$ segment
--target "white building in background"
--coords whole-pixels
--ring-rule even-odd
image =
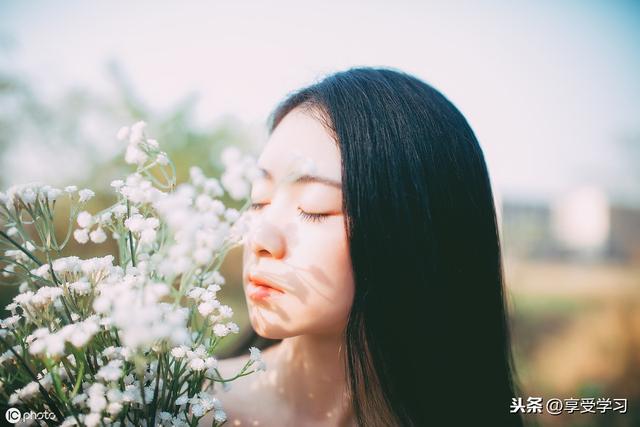
[[[564,248],[583,255],[600,255],[607,250],[611,226],[610,205],[606,194],[602,189],[592,186],[583,186],[569,192],[556,200],[551,207],[551,228],[554,239]]]

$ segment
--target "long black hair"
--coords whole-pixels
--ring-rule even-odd
[[[355,283],[355,295],[345,332],[345,367],[354,413],[359,426],[426,426],[446,418],[446,425],[522,426],[521,416],[509,412],[513,396],[517,396],[505,298],[501,249],[492,191],[483,152],[469,124],[457,108],[436,89],[407,73],[385,68],[354,68],[328,76],[312,85],[292,93],[280,103],[270,117],[270,133],[293,108],[305,108],[321,119],[333,136],[341,152],[344,214]],[[267,346],[277,341],[263,339],[258,345]]]

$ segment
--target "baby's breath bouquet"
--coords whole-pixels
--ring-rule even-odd
[[[251,347],[249,360],[237,375],[224,379],[217,368],[216,347],[225,336],[239,332],[230,307],[221,303],[215,295],[226,282],[218,270],[228,250],[240,242],[246,226],[244,219],[249,183],[256,172],[254,161],[233,148],[226,149],[221,156],[226,169],[220,180],[205,177],[201,169],[191,168],[189,182],[177,185],[174,165],[155,140],[146,137],[144,121],[119,130],[117,138],[128,143],[124,160],[137,170],[124,179],[111,182],[117,202],[96,214],[85,211],[86,202],[94,196],[93,191],[72,186],[60,189],[40,184],[16,185],[0,195],[0,264],[3,283],[16,282],[20,292],[6,308],[12,315],[0,321],[0,402],[17,410],[50,414],[37,422],[50,425],[123,426],[195,426],[206,413],[214,411],[214,425],[223,425],[227,418],[221,402],[214,394],[218,382],[223,389],[234,379],[266,368],[258,349]],[[72,236],[80,244],[105,242],[109,234],[117,244],[117,254],[87,259],[60,255]],[[68,206],[66,233],[57,233],[54,224],[56,204]],[[246,202],[240,210],[226,207],[220,198],[226,193],[233,199]]]

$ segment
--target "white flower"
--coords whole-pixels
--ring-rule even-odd
[[[163,152],[157,155],[156,160],[158,163],[159,164],[164,166],[169,164],[169,160],[167,154]]]
[[[17,315],[14,315],[0,321],[0,326],[3,328],[10,328],[14,325],[20,320],[21,316]]]
[[[194,252],[193,257],[197,265],[201,266],[205,266],[210,263],[213,259],[213,252],[205,248],[201,248],[199,249],[198,249]]]
[[[78,330],[73,333],[70,338],[70,342],[77,348],[81,348],[88,342],[90,338],[89,334],[82,330]]]
[[[109,224],[111,220],[111,212],[105,212],[100,215],[99,222],[102,224]]]
[[[84,244],[88,242],[89,240],[89,234],[87,229],[78,229],[74,231],[73,236],[74,234],[74,239],[79,243]]]
[[[247,197],[249,193],[250,189],[250,185],[243,177],[240,173],[236,173],[233,169],[229,171],[225,171],[221,178],[221,182],[223,186],[234,200],[240,200]]]
[[[19,399],[23,401],[28,400],[34,396],[39,392],[39,384],[33,381],[30,382],[22,388],[15,391],[9,400],[9,404],[13,405],[17,404]]]
[[[218,362],[216,358],[212,357],[207,357],[205,360],[205,364],[207,369],[213,369],[217,368],[218,364]]]
[[[36,340],[29,346],[29,352],[35,355],[39,353],[46,353],[51,356],[63,355],[64,351],[64,339],[60,335],[56,334],[51,334],[47,336]]]
[[[88,397],[85,393],[79,393],[72,399],[71,400],[73,404],[79,405],[84,403]]]
[[[179,359],[183,358],[184,357],[186,353],[185,348],[181,346],[182,347],[176,347],[171,350],[171,353],[174,358]]]
[[[153,243],[155,241],[157,233],[154,229],[149,228],[145,228],[140,234],[140,243],[147,244]]]
[[[98,332],[99,328],[93,319],[89,318],[83,322],[72,325],[66,325],[69,327],[74,327],[69,329],[70,333],[69,342],[76,347],[80,348],[87,344],[94,334]]]
[[[118,131],[116,135],[117,140],[122,141],[126,139],[129,135],[130,130],[129,127],[125,126],[122,126]]]
[[[221,337],[228,335],[229,331],[229,329],[223,324],[217,324],[213,327],[213,331],[216,336]]]
[[[102,243],[106,240],[107,236],[106,235],[101,227],[98,227],[98,228],[90,233],[90,238],[92,242],[97,243]]]
[[[211,276],[213,283],[220,285],[226,284],[225,283],[226,279],[218,272],[220,271],[214,271]]]
[[[250,354],[250,360],[254,361],[258,361],[261,360],[261,350],[256,347],[251,347],[249,348]]]
[[[107,405],[107,409],[106,409],[109,414],[113,416],[119,414],[123,408],[123,404],[118,402],[112,402]]]
[[[29,352],[34,355],[39,354],[62,355],[64,351],[65,342],[69,342],[76,347],[81,347],[85,345],[93,335],[97,332],[99,327],[96,323],[96,316],[94,315],[79,323],[66,325],[60,330],[52,333],[46,328],[40,328],[34,331],[31,337],[32,342],[29,347]]]
[[[47,192],[47,197],[49,200],[50,201],[55,201],[62,193],[63,192],[59,189],[53,188]]]
[[[194,416],[199,417],[200,417],[205,414],[204,407],[200,404],[199,403],[191,406],[191,410]]]
[[[131,131],[129,135],[129,141],[130,145],[135,145],[139,143],[142,139],[144,134],[144,130],[147,125],[145,121],[139,121],[131,126]]]
[[[247,197],[250,189],[250,181],[254,179],[257,174],[256,169],[255,161],[249,156],[242,157],[240,151],[235,147],[227,147],[222,154],[222,161],[225,167],[225,170],[221,178],[222,185],[233,199],[239,200]]]
[[[121,360],[111,360],[107,365],[100,368],[96,375],[98,377],[102,379],[107,382],[110,382],[119,380],[123,373],[121,368],[122,362]]]
[[[37,197],[36,193],[30,188],[24,190],[21,195],[21,198],[25,204],[29,204],[34,203]]]
[[[120,204],[119,204],[115,206],[112,211],[116,218],[122,218],[125,214],[126,216],[127,210],[126,205]]]
[[[210,302],[205,302],[198,305],[198,310],[202,316],[207,316],[211,313],[212,313],[215,308],[214,304]]]
[[[88,189],[83,189],[79,191],[79,202],[85,202],[89,200],[95,196],[95,194],[92,190]]]
[[[29,251],[34,251],[36,249],[34,245],[30,242],[28,240],[25,244],[26,249]]]
[[[234,222],[235,221],[239,218],[240,214],[239,214],[238,210],[237,210],[233,208],[230,208],[226,210],[225,215],[225,219],[230,222]]]
[[[19,250],[7,250],[4,252],[4,256],[13,258],[18,261],[24,262],[28,260],[28,259],[27,255],[23,252]],[[12,265],[8,266],[11,267]]]
[[[111,402],[122,402],[123,400],[123,393],[117,388],[109,388],[107,392],[107,399]]]
[[[99,413],[91,413],[86,415],[83,421],[86,426],[89,427],[95,427],[99,425],[100,424],[101,416]]]
[[[222,162],[225,167],[229,167],[239,162],[241,158],[241,152],[237,147],[233,146],[229,146],[224,149],[221,154],[221,158]]]
[[[166,340],[174,345],[182,345],[188,337],[187,326],[188,309],[184,307],[177,308],[169,303],[159,301],[168,291],[168,286],[163,283],[148,283],[144,274],[137,275],[133,268],[129,268],[127,274],[124,279],[101,287],[100,297],[95,300],[93,306],[96,311],[110,314],[114,325],[121,329],[120,337],[123,344],[134,349],[149,347],[159,340]]]
[[[92,221],[92,216],[89,212],[85,211],[83,211],[79,213],[77,217],[77,221],[78,225],[82,228],[86,228],[90,226]]]
[[[228,322],[226,325],[227,327],[230,331],[231,332],[235,334],[239,333],[239,328],[237,324],[233,322]]]
[[[199,186],[203,184],[205,182],[206,178],[200,167],[194,166],[192,166],[189,171],[191,181],[194,185]]]
[[[129,145],[126,150],[125,157],[125,162],[129,164],[141,165],[145,163],[148,158],[147,154],[141,149],[137,146],[133,145]]]
[[[203,345],[202,344],[195,348],[192,352],[191,350],[187,351],[187,355],[190,359],[195,358],[197,357],[202,358],[206,357],[207,352]]]
[[[233,315],[233,309],[219,302],[216,295],[224,281],[218,272],[210,271],[221,250],[232,245],[235,226],[241,214],[235,209],[226,207],[220,198],[225,195],[223,184],[231,188],[230,194],[240,195],[246,188],[246,161],[234,147],[222,156],[230,171],[223,181],[206,177],[198,167],[189,171],[193,182],[170,188],[159,186],[153,178],[143,176],[142,170],[111,182],[118,195],[118,202],[101,213],[92,214],[81,205],[97,195],[91,190],[66,187],[73,214],[81,210],[72,220],[78,229],[73,231],[74,239],[81,243],[106,241],[107,232],[124,237],[135,233],[135,268],[133,259],[114,266],[114,256],[84,259],[74,256],[59,258],[31,270],[31,276],[45,283],[61,283],[57,286],[44,286],[24,281],[20,286],[22,293],[7,307],[12,316],[0,321],[0,337],[10,337],[13,329],[20,329],[21,346],[15,348],[41,361],[47,356],[59,364],[61,356],[77,370],[79,362],[66,353],[80,354],[97,350],[104,338],[115,338],[115,329],[121,347],[110,346],[97,356],[93,378],[85,378],[71,403],[78,409],[79,423],[86,425],[117,424],[116,417],[127,404],[132,412],[138,412],[145,396],[148,403],[153,399],[157,361],[151,362],[149,353],[169,348],[174,362],[178,360],[190,370],[214,379],[219,360],[210,355],[219,338],[239,331],[238,324],[225,320]],[[147,138],[144,121],[120,129],[115,137],[127,141],[125,160],[144,166],[171,165],[167,153],[160,151],[158,141]],[[63,192],[50,186],[30,184],[13,188],[8,194],[0,193],[0,201],[12,210],[21,197],[29,204],[57,200]],[[227,420],[221,403],[211,395],[180,389],[177,403],[184,413],[190,403],[193,415],[203,415],[213,409],[217,423]],[[205,317],[213,336],[201,337],[190,320],[195,307]],[[157,418],[162,425],[188,425],[186,414],[174,416],[158,409]],[[141,379],[134,374],[124,375],[124,366],[138,361],[137,357],[146,354],[146,368]],[[189,305],[175,304],[175,292],[171,285],[176,278],[186,283],[179,291],[188,290]],[[36,249],[21,236],[21,227],[7,223],[6,232],[16,237],[27,250]],[[23,398],[34,386],[28,386],[10,395],[8,400],[30,406]],[[53,378],[45,371],[37,375],[47,390],[53,390]],[[3,366],[16,365],[4,348],[0,361]],[[22,256],[15,248],[5,248],[0,254],[10,258]],[[72,426],[75,420],[63,417],[59,422]],[[62,365],[59,371],[62,380],[69,380]],[[72,204],[79,200],[80,209]]]
[[[147,218],[145,222],[145,227],[148,228],[158,228],[160,225],[160,220],[157,219],[159,218],[149,217],[151,218]]]
[[[130,231],[135,233],[139,232],[144,229],[144,219],[141,214],[136,214],[125,220],[124,224]]]
[[[125,226],[133,233],[139,234],[140,242],[143,243],[152,243],[155,241],[157,233],[155,229],[159,227],[160,223],[158,219],[154,217],[146,218],[139,214],[135,214],[125,220]]]
[[[187,297],[196,300],[194,301],[198,301],[200,297],[205,290],[204,288],[198,287],[194,287],[187,292]]]
[[[77,186],[73,185],[69,186],[66,186],[64,189],[65,192],[69,193],[73,193],[77,191]]]
[[[69,288],[79,295],[87,295],[89,294],[91,289],[91,285],[85,280],[81,280],[71,283],[69,286]]]
[[[227,419],[227,415],[226,414],[223,410],[219,409],[217,410],[215,410],[214,415],[215,420],[220,423],[225,421]]]
[[[195,204],[198,209],[199,210],[203,212],[209,211],[211,209],[212,203],[213,201],[209,195],[205,194],[200,194],[196,199]]]
[[[223,195],[224,191],[218,180],[214,178],[208,178],[204,183],[204,190],[210,195],[214,197],[219,197]]]
[[[93,391],[92,389],[99,383],[95,383],[89,389],[89,393],[88,405],[91,411],[95,413],[100,413],[104,409],[105,409],[107,405],[107,401],[104,395],[97,390]]]
[[[123,180],[117,179],[118,180],[114,180],[110,183],[111,187],[115,188],[117,190],[124,186],[125,184]]]
[[[34,306],[40,307],[44,307],[50,304],[63,294],[63,290],[59,287],[47,286],[42,286],[35,294],[31,299],[30,304]]]
[[[233,316],[233,310],[230,306],[226,305],[223,305],[219,307],[220,316],[223,318],[229,318]]]

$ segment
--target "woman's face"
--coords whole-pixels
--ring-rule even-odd
[[[341,333],[346,324],[354,295],[354,284],[342,209],[341,169],[340,154],[338,147],[324,126],[310,113],[300,109],[293,109],[279,124],[271,135],[257,163],[264,173],[253,182],[251,197],[252,207],[248,215],[250,227],[244,244],[243,267],[243,282],[251,323],[256,333],[267,338],[278,339],[305,334],[331,335]],[[268,282],[280,291],[255,285]],[[298,173],[295,180],[287,179],[293,173]],[[313,164],[309,170],[310,160]]]

